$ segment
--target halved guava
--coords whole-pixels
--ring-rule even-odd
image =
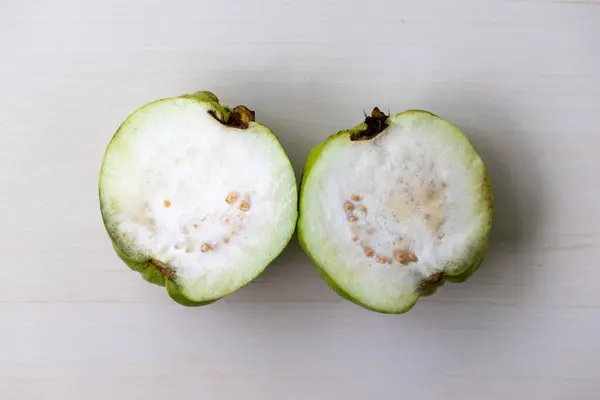
[[[300,210],[297,230],[300,243],[318,269],[322,278],[341,296],[365,308],[383,313],[404,313],[411,309],[420,297],[431,295],[446,281],[463,281],[477,269],[486,251],[492,222],[493,202],[491,186],[484,163],[468,139],[456,126],[427,111],[411,110],[389,116],[375,108],[365,121],[352,129],[341,131],[331,136],[310,152],[304,168],[300,192]]]
[[[119,128],[106,149],[99,178],[99,195],[102,218],[117,254],[132,269],[138,272],[149,282],[166,286],[169,294],[175,301],[188,306],[209,304],[239,289],[260,274],[281,252],[291,239],[297,220],[297,184],[291,164],[274,132],[254,121],[254,113],[244,106],[230,108],[220,105],[215,95],[209,92],[198,92],[194,94],[159,100],[145,105],[130,115]]]

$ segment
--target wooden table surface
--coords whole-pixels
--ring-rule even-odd
[[[600,399],[600,2],[523,0],[388,1],[354,2],[340,0],[180,1],[35,1],[3,0],[0,4],[0,207],[2,268],[0,274],[0,399],[17,399],[329,399]],[[421,300],[410,313],[394,316],[372,313],[340,299],[319,278],[295,240],[261,277],[235,294],[206,308],[183,308],[169,300],[163,288],[146,284],[118,260],[103,229],[98,206],[97,181],[104,148],[123,118],[146,101],[203,89],[214,91],[225,104],[246,104],[256,111],[257,120],[272,128],[279,136],[299,174],[308,151],[329,134],[358,123],[374,104],[396,113],[408,108],[426,108],[458,124],[477,146],[489,168],[497,202],[490,252],[478,273],[465,284],[447,284],[433,297]]]

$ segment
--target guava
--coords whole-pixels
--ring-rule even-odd
[[[204,91],[186,95],[161,99],[142,106],[126,118],[112,138],[104,154],[99,180],[99,197],[102,219],[117,255],[131,268],[149,282],[166,287],[169,294],[178,303],[188,306],[206,305],[233,293],[258,276],[282,251],[293,235],[298,216],[297,203],[298,193],[295,175],[289,159],[275,134],[266,127],[254,121],[254,112],[242,105],[231,109],[221,105],[214,93]]]
[[[430,296],[446,281],[460,282],[467,279],[479,266],[486,252],[492,225],[493,193],[486,166],[469,139],[453,123],[424,110],[410,110],[390,116],[376,108],[361,124],[330,136],[310,152],[302,173],[297,234],[300,244],[331,288],[344,298],[367,309],[381,313],[400,314],[409,311],[421,296]]]

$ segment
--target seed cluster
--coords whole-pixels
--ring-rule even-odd
[[[249,195],[243,196],[237,191],[232,191],[227,194],[224,201],[233,208],[234,206],[243,213],[248,213],[251,207],[250,197]],[[228,244],[234,236],[238,234],[235,229],[229,229],[227,234],[221,238],[220,242],[224,245]],[[206,242],[200,248],[201,252],[206,253],[217,249],[219,245]],[[231,218],[228,216],[222,216],[221,221],[222,225],[231,226]],[[238,214],[236,219],[242,224],[244,219],[244,214]],[[237,225],[238,229],[241,226]]]
[[[360,216],[356,214],[363,214],[366,216],[368,210],[364,205],[360,204],[358,206],[354,203],[361,201],[361,197],[355,194],[350,197],[350,200],[345,201],[343,204],[343,208],[346,214],[347,219],[349,222],[353,222],[358,221],[359,217]]]
[[[410,263],[411,262],[416,262],[418,261],[418,257],[413,252],[402,250],[396,250],[394,254],[394,258],[399,262],[406,265]]]
[[[250,195],[242,196],[238,191],[231,191],[225,197],[225,202],[230,206],[230,210],[237,208],[237,216],[231,216],[223,215],[220,220],[222,225],[227,228],[227,234],[223,235],[220,240],[212,241],[208,241],[201,244],[199,249],[202,253],[206,253],[217,250],[219,246],[228,244],[234,236],[238,234],[237,230],[243,227],[246,214],[250,211],[251,207]],[[180,250],[185,249],[185,253],[192,253],[198,249],[191,241],[189,237],[181,242],[177,242],[174,246],[175,249]],[[186,236],[190,234],[187,223],[180,226],[181,234]],[[163,202],[163,208],[170,208],[172,204],[171,200],[165,199]],[[199,222],[196,222],[191,225],[195,231],[199,228]]]
[[[376,262],[380,264],[393,264],[394,260],[404,265],[411,263],[419,262],[417,255],[413,252],[409,250],[412,246],[407,245],[406,241],[400,240],[401,244],[400,248],[395,250],[392,257],[377,253],[371,246],[364,244],[360,237],[356,232],[360,228],[357,226],[350,226],[355,233],[352,237],[352,241],[360,245],[366,257],[372,258],[374,257]],[[342,207],[346,215],[348,223],[354,223],[359,220],[359,217],[366,217],[368,213],[368,208],[362,202],[362,198],[357,194],[352,194],[349,200],[344,201]],[[367,228],[366,233],[373,233],[373,228]]]

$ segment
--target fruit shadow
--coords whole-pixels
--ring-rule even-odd
[[[454,361],[446,368],[454,373],[476,373],[473,366],[494,358],[499,364],[515,365],[514,354],[509,345],[511,336],[521,327],[526,327],[532,314],[523,310],[532,304],[544,285],[543,252],[538,250],[541,246],[539,239],[539,228],[543,219],[543,182],[534,147],[528,136],[528,129],[519,122],[527,121],[516,106],[504,101],[501,93],[483,98],[471,93],[443,89],[437,98],[423,102],[423,107],[455,123],[469,138],[487,166],[494,194],[494,216],[488,250],[480,267],[467,281],[460,283],[446,283],[433,296],[421,298],[411,311],[397,319],[381,319],[377,322],[388,329],[414,331],[411,337],[417,338],[424,337],[429,346],[436,348],[436,357],[429,354],[432,363],[440,359]],[[506,345],[506,351],[497,351]]]
[[[328,302],[336,302],[340,301],[337,295],[330,290],[320,278],[316,270],[298,243],[296,235],[295,234],[282,253],[267,267],[263,273],[240,290],[223,299],[223,303],[231,305],[241,303],[247,304],[258,303],[303,304],[307,305]]]
[[[455,123],[469,138],[487,166],[494,193],[494,218],[488,249],[481,267],[466,281],[461,283],[447,283],[431,296],[421,298],[410,312],[399,316],[373,315],[367,311],[356,312],[357,316],[380,332],[392,343],[394,338],[398,350],[415,357],[416,365],[436,365],[438,369],[454,376],[479,374],[482,365],[493,363],[498,366],[489,366],[487,370],[518,368],[514,350],[515,336],[518,332],[527,330],[535,313],[530,307],[543,289],[545,279],[543,270],[544,256],[540,249],[539,228],[543,219],[543,181],[535,149],[528,135],[528,128],[520,123],[527,120],[516,105],[504,100],[502,92],[482,98],[477,94],[450,87],[441,87],[434,96],[409,107],[427,109]],[[396,352],[382,355],[381,363],[393,365]],[[411,352],[411,348],[404,346],[405,341],[412,343],[414,347],[428,350]]]
[[[538,241],[538,229],[543,219],[543,194],[542,177],[535,151],[524,127],[519,124],[523,119],[516,107],[504,106],[502,100],[492,96],[482,99],[475,96],[455,96],[451,97],[458,105],[432,104],[429,108],[458,125],[469,138],[485,163],[491,180],[494,199],[494,214],[489,245],[484,261],[476,273],[466,282],[459,284],[447,284],[429,301],[460,302],[477,302],[483,305],[519,306],[528,302],[528,288],[543,280],[542,271],[538,268],[544,261],[536,250],[540,245]],[[467,117],[462,110],[470,110]]]
[[[505,310],[528,302],[528,291],[543,277],[540,267],[543,263],[539,252],[532,251],[537,245],[538,227],[543,217],[542,177],[533,146],[521,121],[527,121],[527,116],[522,115],[511,94],[499,87],[488,93],[466,89],[453,84],[435,84],[435,93],[424,92],[415,93],[407,104],[377,104],[396,113],[406,108],[422,108],[434,112],[459,126],[473,143],[487,166],[494,194],[494,218],[488,251],[480,268],[468,281],[460,284],[447,284],[431,297],[421,299],[411,314],[419,314],[419,310],[439,303],[452,304],[459,308],[461,304],[477,305],[486,313],[486,307],[500,305]],[[265,73],[228,82],[227,86],[215,89],[222,93],[221,101],[226,104],[251,104],[256,114],[256,120],[270,127],[278,136],[291,161],[299,183],[306,157],[311,149],[333,132],[360,122],[355,110],[346,103],[342,104],[327,90],[328,84],[311,76],[287,75],[280,71],[277,75]],[[257,278],[239,291],[223,300],[227,303],[273,301],[332,301],[337,297],[319,278],[294,236],[282,254]],[[324,108],[339,109],[334,113],[327,112]],[[285,98],[273,98],[282,94]]]

